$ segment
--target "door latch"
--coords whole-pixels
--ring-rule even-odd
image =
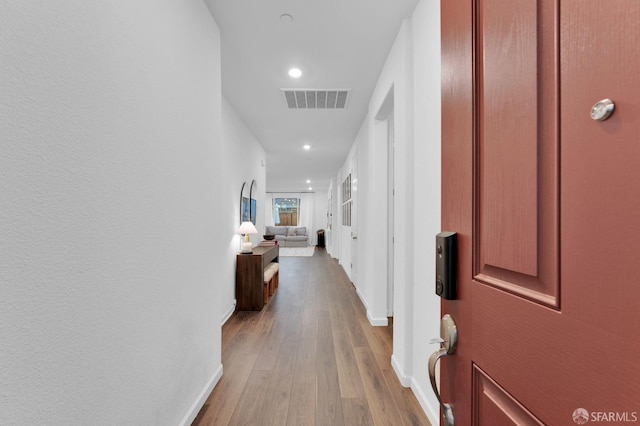
[[[430,357],[428,363],[428,368],[429,376],[432,388],[441,407],[442,411],[442,426],[454,426],[454,421],[453,410],[451,404],[442,401],[437,385],[436,380],[435,370],[437,362],[443,357],[455,353],[457,342],[457,328],[454,320],[449,314],[445,314],[441,319],[440,338],[432,339],[430,343],[440,343],[440,349],[434,352]]]

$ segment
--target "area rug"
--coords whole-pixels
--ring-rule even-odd
[[[309,246],[305,247],[279,247],[279,256],[288,257],[310,257],[314,255],[315,246]]]

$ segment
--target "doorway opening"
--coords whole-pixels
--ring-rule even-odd
[[[392,86],[386,96],[376,116],[377,137],[380,144],[380,152],[386,153],[386,172],[384,172],[386,183],[382,190],[386,192],[386,287],[385,293],[386,305],[386,317],[391,324],[394,313],[394,293],[395,289],[394,274],[395,251],[394,247],[395,241],[395,231],[394,227],[395,209],[395,192],[394,183],[395,169],[394,165],[395,161],[394,100],[394,87]]]

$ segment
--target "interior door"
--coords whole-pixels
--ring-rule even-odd
[[[442,230],[458,232],[458,300],[442,301],[442,313],[451,315],[458,327],[456,352],[441,359],[440,391],[444,402],[451,404],[456,425],[571,424],[640,422],[640,166],[640,2],[636,0],[592,1],[442,0],[442,180]],[[616,107],[609,118],[601,122],[591,117],[592,106],[609,97]]]
[[[388,149],[387,168],[387,317],[394,317],[394,311],[395,272],[395,183],[395,124],[393,110],[386,121],[387,125],[387,151]]]
[[[357,151],[353,157],[353,169],[351,173],[351,253],[351,280],[354,286],[358,287],[358,218],[357,214],[358,210],[358,195],[357,191],[358,187],[358,168]]]

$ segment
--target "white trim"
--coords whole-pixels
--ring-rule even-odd
[[[411,380],[411,389],[416,397],[426,415],[431,423],[431,424],[435,425],[440,424],[439,417],[439,407],[434,407],[429,403],[427,398],[422,389],[419,385],[416,379],[412,377]]]
[[[372,317],[369,310],[367,310],[367,318],[372,326],[388,326],[388,318],[386,317],[378,318]]]
[[[397,359],[394,354],[391,357],[391,364],[400,382],[403,387],[407,388],[411,387],[412,377],[408,376],[403,372]]]
[[[346,267],[343,261],[342,257],[337,259],[339,264],[342,268],[345,273],[351,282],[351,269]]]
[[[417,380],[414,377],[405,375],[400,366],[394,354],[391,358],[391,364],[400,382],[403,387],[410,388],[418,401],[429,420],[434,425],[439,424],[439,407],[433,407],[429,402],[423,390],[419,385]]]
[[[365,298],[356,285],[356,293],[359,297],[362,303],[366,310],[367,314],[367,318],[372,326],[388,326],[388,319],[386,316],[381,318],[377,318],[372,316]]]
[[[400,382],[403,387],[410,388],[418,401],[429,420],[434,425],[439,424],[439,407],[433,407],[428,401],[424,392],[414,377],[405,375],[400,366],[395,355],[392,355],[391,360],[391,364]]]
[[[367,313],[367,318],[372,326],[388,326],[388,318],[386,317],[380,318],[376,318],[371,315],[369,309],[368,304],[363,294],[362,294],[357,286],[354,286],[356,290],[356,293],[361,301]]]
[[[237,301],[235,298],[234,301],[230,308],[225,312],[223,316],[221,321],[221,325],[224,325],[234,313]]]
[[[356,290],[356,293],[361,301],[361,302],[368,313],[368,305],[365,298],[364,297],[360,290],[357,286],[354,286]]]
[[[183,418],[179,425],[180,426],[187,426],[191,424],[198,414],[200,410],[211,393],[215,386],[219,381],[222,376],[223,372],[223,367],[221,363],[218,368],[199,395]]]

